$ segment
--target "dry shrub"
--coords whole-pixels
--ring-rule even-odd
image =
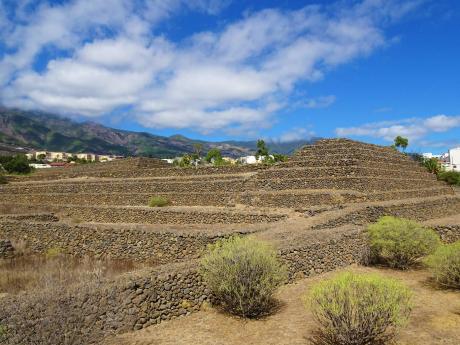
[[[457,242],[441,246],[430,256],[425,261],[429,268],[435,280],[439,285],[451,288],[460,289],[460,241]]]
[[[88,257],[78,258],[74,258],[58,253],[53,249],[52,255],[36,256],[22,256],[11,259],[7,259],[0,261],[0,293],[4,292],[13,294],[26,290],[30,291],[47,290],[51,293],[55,290],[64,290],[73,285],[88,282],[98,282],[104,277],[112,277],[120,273],[132,270],[136,268],[135,264],[129,261],[109,260],[98,260]]]
[[[346,272],[328,280],[318,283],[305,298],[306,305],[311,308],[319,327],[314,333],[311,340],[314,345],[381,345],[386,344],[393,340],[399,327],[405,325],[411,312],[411,292],[406,286],[392,279],[384,278],[377,275],[356,274]]]
[[[153,196],[149,201],[149,206],[152,207],[162,207],[170,205],[170,200],[164,197],[160,196]]]
[[[383,216],[376,223],[372,224],[368,227],[368,231],[371,253],[372,257],[377,261],[385,264],[393,268],[406,269],[418,262],[422,257],[434,252],[440,243],[440,239],[436,232],[431,229],[427,229],[418,223],[407,219],[398,218],[390,216]]]
[[[208,251],[201,261],[201,272],[205,281],[213,293],[217,301],[229,312],[245,317],[254,317],[262,315],[270,311],[274,304],[273,293],[287,278],[287,270],[279,261],[273,248],[264,242],[258,241],[250,237],[243,237],[235,236],[225,240],[221,240],[210,246]]]

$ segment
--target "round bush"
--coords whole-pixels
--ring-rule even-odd
[[[313,287],[310,293],[305,296],[306,307],[310,307],[319,326],[314,332],[311,340],[314,345],[381,345],[390,342],[395,336],[398,328],[406,324],[411,311],[411,292],[406,286],[394,280],[370,274],[357,274],[346,272],[328,280],[323,281]]]
[[[373,259],[394,268],[406,269],[414,264],[424,256],[433,253],[440,243],[439,237],[433,230],[425,228],[419,223],[409,220],[387,216],[379,218],[378,222],[373,224],[368,227],[368,232],[370,245],[371,255]]]
[[[441,285],[452,288],[460,289],[460,240],[454,243],[440,246],[432,255],[427,258],[426,262],[436,282]]]
[[[273,306],[273,292],[287,279],[287,269],[277,260],[276,252],[270,245],[249,237],[234,236],[228,239],[218,241],[209,247],[208,251],[201,260],[201,272],[204,279],[217,301],[229,312],[245,317],[255,317],[268,313]]]
[[[170,203],[169,199],[166,198],[161,196],[153,196],[149,201],[149,206],[152,207],[163,207],[169,205]]]

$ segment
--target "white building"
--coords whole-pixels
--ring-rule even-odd
[[[449,163],[451,167],[451,170],[460,172],[460,147],[458,147],[449,150]]]
[[[33,163],[28,165],[36,169],[44,169],[51,168],[51,165],[47,164],[43,164]]]
[[[237,161],[243,164],[258,164],[263,162],[265,158],[264,156],[259,156],[258,159],[253,155],[249,156],[244,156],[237,159]],[[270,155],[271,158],[274,158],[272,157],[274,156]]]

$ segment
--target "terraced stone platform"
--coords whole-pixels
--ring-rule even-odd
[[[291,279],[318,273],[359,261],[364,247],[362,232],[366,225],[383,215],[395,215],[436,224],[437,219],[460,215],[460,197],[445,183],[439,181],[409,157],[390,148],[343,139],[319,141],[302,149],[286,162],[270,166],[256,166],[176,168],[154,159],[130,159],[41,172],[0,186],[0,239],[28,242],[32,251],[43,252],[54,247],[62,248],[68,255],[123,258],[154,262],[160,272],[170,271],[170,278],[179,289],[176,295],[169,294],[167,278],[160,279],[161,283],[152,284],[152,271],[147,281],[137,275],[132,286],[147,284],[144,290],[147,297],[118,311],[130,324],[116,327],[117,331],[137,329],[195,310],[208,296],[196,274],[196,261],[209,243],[236,233],[252,235],[277,245],[280,257],[288,264]],[[101,305],[100,328],[87,324],[88,329],[99,336],[113,330],[108,318],[109,310]],[[169,206],[158,208],[146,207],[151,196],[164,196],[172,202]],[[456,228],[439,227],[440,233],[447,233],[446,239],[456,238]],[[27,332],[28,342],[45,343],[44,339]],[[161,304],[150,304],[153,294],[157,295],[161,291]],[[190,295],[190,306],[184,308],[180,301]],[[122,288],[135,296],[135,288],[128,284]],[[188,283],[182,277],[193,277],[193,283]],[[121,282],[112,283],[119,292]],[[146,308],[153,314],[145,315]]]

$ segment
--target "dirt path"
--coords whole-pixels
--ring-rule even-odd
[[[221,313],[210,307],[190,316],[153,326],[137,332],[129,333],[107,340],[103,345],[248,345],[303,345],[308,344],[308,338],[315,325],[310,312],[305,309],[301,301],[301,297],[312,284],[335,273],[330,273],[311,278],[305,279],[281,288],[277,295],[282,305],[281,309],[275,314],[262,320],[244,320]],[[460,292],[454,291],[438,290],[429,284],[427,273],[422,271],[413,271],[405,272],[371,268],[353,267],[352,270],[359,272],[376,272],[402,280],[414,291],[414,299],[415,305],[408,327],[401,332],[397,344],[402,345],[426,345],[430,344],[459,345],[460,333]]]

